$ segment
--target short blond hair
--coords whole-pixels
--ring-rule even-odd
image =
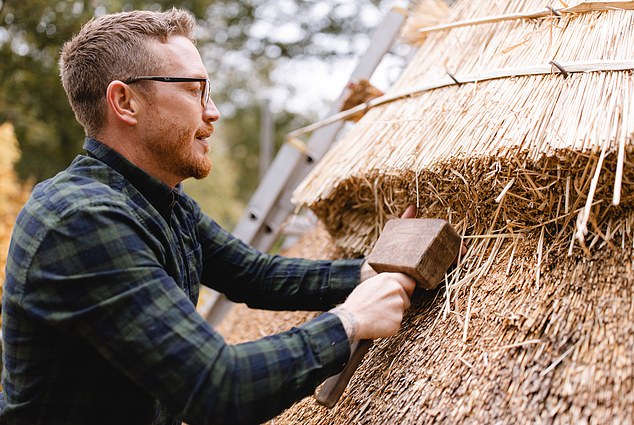
[[[143,75],[151,75],[160,71],[160,62],[153,54],[147,43],[152,39],[165,43],[171,35],[182,35],[193,41],[193,32],[195,25],[195,20],[189,12],[177,8],[166,12],[138,11],[125,12],[107,15],[93,19],[85,24],[77,35],[63,45],[60,60],[60,73],[63,86],[77,120],[84,128],[87,135],[95,137],[104,125],[106,105],[105,95],[108,84],[114,80],[124,80]]]

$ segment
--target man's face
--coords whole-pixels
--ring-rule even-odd
[[[202,84],[198,82],[167,82],[147,81],[152,85],[147,96],[143,98],[144,119],[140,121],[141,139],[144,161],[150,161],[151,168],[159,171],[160,178],[169,185],[174,185],[187,178],[192,177],[199,179],[207,176],[213,166],[208,156],[209,146],[208,140],[214,130],[212,123],[218,120],[220,116],[211,98],[204,109],[201,103],[201,92]],[[171,36],[166,43],[151,41],[150,46],[161,60],[162,66],[159,76],[201,78],[207,78],[207,73],[196,47],[184,36]]]

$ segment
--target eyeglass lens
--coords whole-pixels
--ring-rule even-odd
[[[202,82],[203,86],[201,101],[203,108],[206,108],[210,97],[210,85],[209,80],[205,80],[207,81]]]

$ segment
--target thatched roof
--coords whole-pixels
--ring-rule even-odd
[[[589,195],[592,203],[597,199],[583,185],[593,180],[597,160],[602,152],[609,161],[624,163],[624,151],[631,148],[634,128],[633,85],[631,70],[612,72],[577,72],[566,75],[549,62],[554,61],[565,70],[630,68],[634,66],[634,11],[616,9],[598,12],[552,14],[539,19],[519,19],[456,28],[428,33],[403,76],[385,96],[388,100],[410,92],[415,95],[373,108],[327,155],[294,194],[295,201],[312,209],[321,217],[343,248],[356,253],[367,252],[387,216],[394,215],[409,202],[416,202],[421,212],[435,206],[443,210],[434,214],[454,215],[454,222],[463,232],[480,233],[505,227],[495,223],[485,223],[484,208],[492,214],[501,205],[501,213],[513,202],[525,200],[525,206],[542,206],[544,195],[553,191],[533,181],[547,162],[556,168],[558,182],[575,179],[574,191],[568,183],[566,205],[558,209],[554,205],[550,214],[523,213],[521,221],[512,213],[509,218],[518,227],[535,225],[584,207]],[[450,11],[448,22],[487,16],[544,10],[542,1],[491,2],[458,1]],[[465,195],[470,199],[447,199],[445,189],[458,196]],[[624,7],[634,8],[634,2],[615,2]],[[582,176],[575,171],[587,167],[589,172]],[[542,75],[523,75],[532,72],[548,72]],[[508,201],[494,202],[502,194]],[[454,80],[480,82],[456,84]],[[610,204],[614,193],[605,200]],[[619,147],[625,148],[617,157]]]
[[[341,400],[332,410],[322,407],[311,397],[304,399],[276,418],[274,424],[356,424],[499,423],[503,424],[546,423],[631,423],[634,412],[633,364],[634,342],[634,309],[632,305],[632,249],[617,256],[610,250],[603,251],[591,261],[581,262],[571,259],[548,266],[553,270],[544,276],[540,288],[525,275],[535,262],[530,252],[515,256],[510,275],[506,273],[508,258],[501,257],[477,283],[447,292],[419,293],[414,296],[412,308],[404,320],[404,326],[397,336],[377,341],[355,374]]]
[[[376,342],[337,406],[329,411],[308,397],[277,418],[275,424],[420,423],[632,423],[634,410],[634,166],[632,161],[634,121],[634,2],[594,2],[544,14],[544,3],[534,0],[499,2],[457,1],[448,13],[445,23],[504,15],[514,16],[426,32],[413,60],[380,106],[373,107],[326,156],[295,193],[296,202],[309,207],[321,218],[339,246],[350,254],[368,253],[386,218],[398,215],[409,203],[417,204],[419,216],[449,219],[469,245],[468,255],[437,292],[416,294],[402,331],[395,337]]]

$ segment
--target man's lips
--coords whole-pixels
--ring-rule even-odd
[[[213,131],[209,131],[211,132],[197,132],[195,136],[196,138],[205,139],[209,138],[212,135]]]
[[[207,131],[203,132],[196,133],[195,138],[199,144],[200,143],[203,147],[206,154],[209,150],[210,146],[208,139],[212,136],[213,130],[208,132]]]
[[[196,139],[202,140],[206,141],[213,133],[214,131],[213,127],[208,130],[198,131],[195,136]]]

